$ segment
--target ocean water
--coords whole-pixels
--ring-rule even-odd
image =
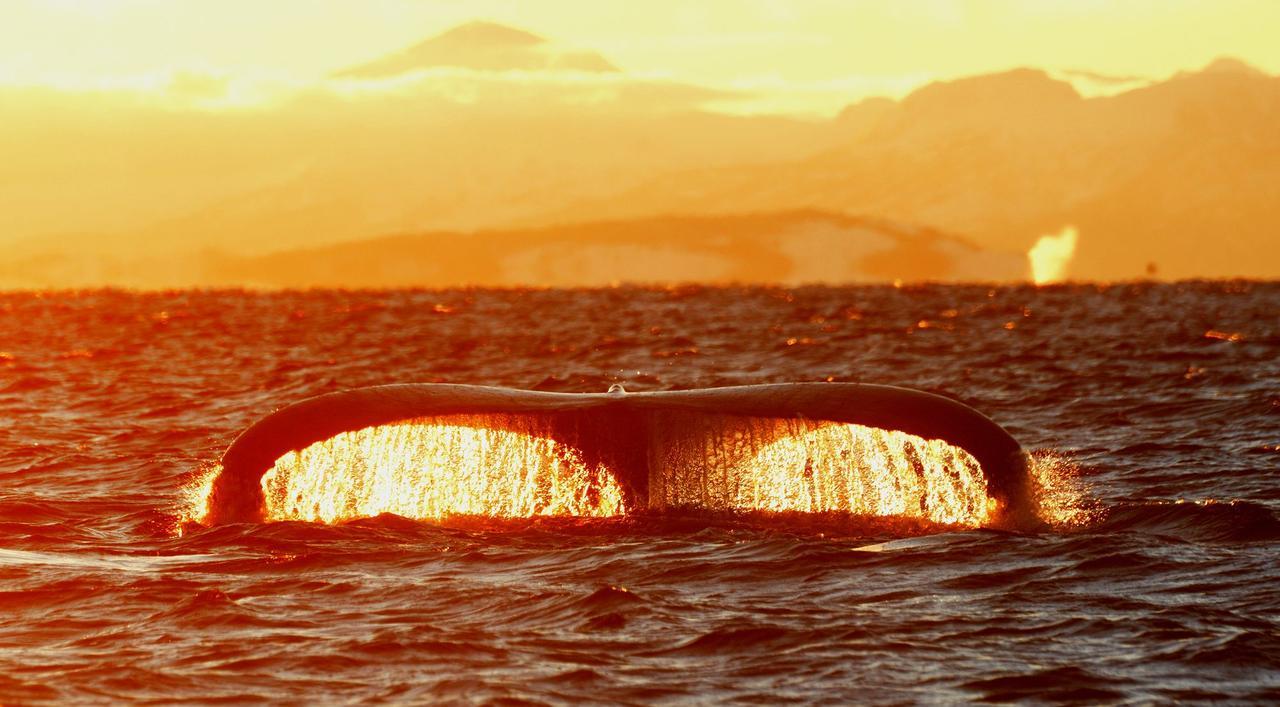
[[[1280,283],[1210,282],[1036,287],[613,288],[596,290],[0,293],[0,702],[489,702],[954,702],[966,700],[1276,702],[1280,693]],[[281,405],[324,392],[395,382],[456,382],[561,391],[654,390],[787,381],[847,381],[901,385],[949,395],[978,408],[1011,431],[1035,457],[1047,530],[1027,532],[836,515],[703,513],[427,522],[387,514],[340,523],[276,522],[203,526],[183,519],[194,489],[240,430]]]

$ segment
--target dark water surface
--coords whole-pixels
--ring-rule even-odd
[[[1280,284],[1193,283],[1109,287],[715,288],[270,294],[176,293],[0,294],[0,702],[229,701],[295,702],[497,700],[565,701],[938,702],[1024,698],[1118,702],[1280,699]],[[1042,457],[1058,487],[1082,489],[1084,500],[1055,502],[1053,531],[1036,534],[925,528],[821,518],[630,518],[437,525],[386,516],[335,526],[289,523],[175,528],[184,488],[247,425],[276,406],[318,393],[389,382],[449,381],[568,391],[601,391],[614,381],[636,390],[824,379],[899,384],[951,395],[989,414]]]

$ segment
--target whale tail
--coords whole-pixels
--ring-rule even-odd
[[[459,514],[511,516],[550,515],[609,516],[635,510],[662,511],[689,508],[718,510],[835,511],[871,515],[908,515],[946,524],[1026,524],[1031,521],[1026,456],[1011,435],[979,412],[948,398],[903,388],[849,384],[785,384],[646,393],[562,394],[461,385],[407,384],[358,389],[306,399],[264,417],[241,434],[223,455],[221,472],[211,486],[206,523],[287,519],[333,521],[386,512],[427,519]]]

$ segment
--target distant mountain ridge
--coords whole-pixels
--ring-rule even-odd
[[[843,146],[790,162],[673,173],[611,197],[571,204],[551,218],[623,218],[654,212],[734,213],[746,204],[759,209],[804,208],[847,210],[944,228],[997,250],[1025,250],[1041,235],[1075,223],[1082,243],[1071,273],[1079,277],[1110,279],[1142,276],[1150,266],[1166,277],[1280,277],[1280,111],[1280,80],[1230,59],[1147,87],[1108,97],[1083,98],[1067,84],[1031,69],[930,84],[894,104],[866,100],[841,114],[839,122],[857,126],[857,134]]]
[[[0,267],[0,281],[45,288],[51,282],[79,279],[81,285],[105,278],[129,286],[168,287],[183,283],[202,286],[313,287],[427,287],[540,285],[569,287],[604,286],[616,283],[782,283],[786,284],[915,281],[1019,281],[1027,278],[1027,259],[1020,253],[991,253],[946,233],[878,220],[809,210],[717,216],[670,216],[506,230],[410,233],[255,255],[209,253],[116,260],[96,272],[74,258],[21,260]]]
[[[716,113],[705,106],[736,95],[704,87],[629,77],[600,55],[568,49],[521,29],[480,21],[460,26],[400,51],[336,73],[342,78],[263,111],[182,112],[110,96],[0,90],[0,185],[8,260],[4,282],[100,284],[135,281],[137,262],[181,263],[194,282],[211,274],[193,266],[207,252],[246,273],[280,252],[302,257],[355,243],[377,249],[384,234],[515,232],[539,235],[575,222],[615,233],[610,223],[667,224],[701,243],[685,226],[772,214],[867,214],[880,223],[963,238],[974,253],[1019,257],[1041,236],[1075,225],[1080,242],[1067,274],[1092,279],[1280,276],[1280,79],[1231,58],[1113,95],[1087,97],[1041,70],[1025,69],[927,84],[899,100],[872,97],[852,104],[832,120]],[[987,274],[949,265],[922,250],[920,267],[895,266],[895,274],[832,257],[830,269],[806,265],[807,277],[1004,279],[1019,268],[1000,264]],[[671,272],[694,279],[724,277],[745,263],[709,246]],[[510,264],[494,282],[518,272],[599,279],[586,262],[553,238],[547,248],[578,264],[561,271]],[[658,261],[638,241],[627,245],[647,267]],[[613,257],[597,249],[597,266],[615,268]],[[782,266],[768,271],[785,280],[794,276]],[[841,247],[838,240],[812,242],[817,247]],[[484,244],[487,237],[466,237],[461,243]],[[579,229],[583,244],[598,241]]]
[[[1022,253],[989,253],[949,234],[866,218],[806,210],[720,216],[662,216],[632,220],[465,233],[406,234],[246,258],[224,258],[210,263],[205,274],[211,282],[249,283],[273,287],[341,286],[352,287],[407,286],[509,286],[535,283],[545,286],[601,286],[613,283],[780,283],[1014,280],[1026,279],[1027,263]]]

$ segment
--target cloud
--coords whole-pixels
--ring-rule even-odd
[[[165,92],[176,99],[183,100],[200,101],[221,99],[227,95],[231,82],[225,77],[193,71],[180,71],[173,74],[168,84],[165,88]]]
[[[1153,84],[1155,80],[1150,78],[1136,75],[1110,75],[1092,71],[1073,69],[1047,72],[1054,78],[1070,83],[1082,96],[1089,97],[1114,95]]]

